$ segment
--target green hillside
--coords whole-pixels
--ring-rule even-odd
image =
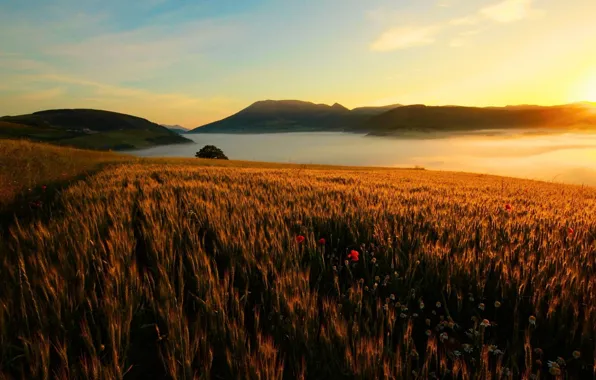
[[[43,142],[89,149],[104,150],[119,150],[143,148],[158,145],[183,143],[191,141],[168,129],[142,118],[129,115],[106,111],[85,109],[64,109],[35,112],[31,114],[15,116],[7,116],[0,118],[0,138],[10,138],[14,139],[23,138],[34,141]]]

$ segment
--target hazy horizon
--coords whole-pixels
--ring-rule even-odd
[[[560,131],[554,133],[550,130],[515,130],[488,130],[465,133],[443,133],[440,138],[428,138],[428,134],[420,133],[418,138],[414,135],[404,138],[371,137],[360,134],[329,132],[300,132],[265,134],[206,134],[186,135],[196,144],[169,145],[153,147],[129,152],[135,155],[145,157],[192,157],[203,145],[216,145],[231,159],[239,160],[349,166],[412,167],[418,166],[433,170],[459,171],[574,184],[596,186],[596,171],[592,165],[596,148],[596,133]]]
[[[339,103],[349,108],[395,104],[458,105],[463,106],[554,105],[596,100],[596,54],[584,47],[596,45],[596,25],[592,20],[596,5],[592,0],[576,0],[564,3],[551,0],[425,0],[413,3],[398,3],[387,0],[370,2],[329,0],[294,2],[268,0],[237,3],[199,1],[190,3],[161,0],[120,2],[59,0],[51,3],[34,0],[4,3],[0,15],[0,32],[9,37],[0,42],[0,115],[13,115],[58,108],[86,108],[103,109],[139,116],[161,124],[178,124],[190,129],[228,116],[260,99],[295,99],[327,104]]]

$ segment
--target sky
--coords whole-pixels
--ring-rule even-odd
[[[492,106],[519,104],[558,104],[586,100],[596,102],[596,0],[183,0],[0,0],[0,115],[14,115],[55,108],[92,108],[123,112],[166,124],[178,124],[191,128],[226,117],[261,99],[294,99],[330,104],[337,102],[349,108],[372,105],[405,104]]]

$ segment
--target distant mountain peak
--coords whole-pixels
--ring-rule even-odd
[[[256,108],[273,107],[271,106],[284,107],[318,108],[330,108],[340,110],[344,110],[349,111],[349,109],[338,103],[335,103],[331,106],[321,103],[319,104],[307,101],[295,100],[291,99],[277,100],[266,99],[268,100],[263,100],[257,101],[251,104],[247,109]]]
[[[328,112],[330,111],[334,113],[341,112],[350,112],[347,108],[338,103],[336,103],[331,106],[327,104],[317,104],[309,101],[293,100],[261,100],[253,103],[249,106],[237,113],[241,114],[245,112],[258,113],[274,113],[297,112]]]
[[[333,109],[345,111],[349,111],[349,109],[340,104],[336,102],[330,107]]]
[[[297,100],[289,99],[278,100],[266,99],[267,100],[262,100],[254,102],[251,106],[256,106],[269,105],[278,104],[291,106],[294,105],[294,106],[301,105],[314,105],[314,103],[306,101]]]
[[[256,101],[240,112],[245,111],[263,111],[268,112],[279,109],[289,109],[298,108],[313,107],[317,106],[314,103],[296,100],[274,100],[269,99],[265,100]]]
[[[188,129],[183,127],[179,125],[172,125],[162,124],[160,125],[170,130],[179,134],[183,134],[189,131],[188,130]]]
[[[167,128],[172,129],[188,130],[188,129],[180,125],[175,124],[171,125],[167,124],[159,124],[162,126]]]

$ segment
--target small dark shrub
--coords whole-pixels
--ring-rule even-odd
[[[227,160],[228,158],[223,152],[223,151],[215,146],[211,145],[206,145],[195,154],[195,157],[199,158],[218,159],[222,159]]]

